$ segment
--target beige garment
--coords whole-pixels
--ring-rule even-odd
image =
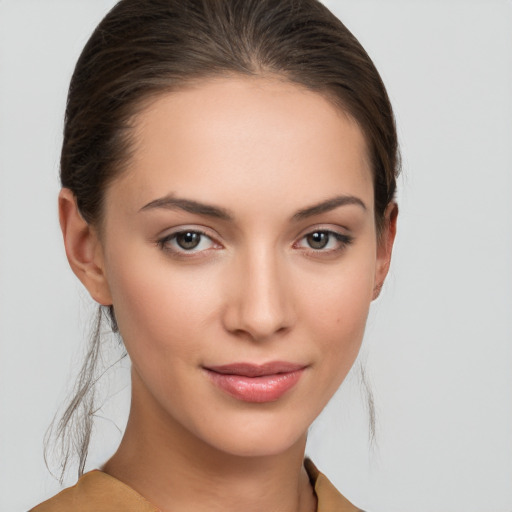
[[[115,478],[99,470],[94,470],[83,475],[75,486],[66,489],[52,498],[33,508],[30,512],[159,512],[158,508],[153,505],[131,488]],[[318,502],[317,512],[362,512],[343,497],[323,474],[319,472],[312,462],[306,458],[305,466],[315,491]]]

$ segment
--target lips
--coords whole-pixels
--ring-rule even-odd
[[[278,361],[259,365],[248,363],[235,363],[227,365],[204,367],[208,376],[217,387],[234,398],[247,402],[263,403],[276,401],[297,384],[307,366],[287,362]]]

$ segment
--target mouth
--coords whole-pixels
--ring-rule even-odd
[[[307,367],[303,365],[287,362],[277,361],[259,365],[248,363],[235,363],[227,365],[204,367],[205,371],[210,379],[218,388],[236,399],[247,402],[259,403],[272,402],[276,401],[296,385]]]

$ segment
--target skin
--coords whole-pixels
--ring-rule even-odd
[[[60,197],[60,216],[67,254],[72,268],[98,303],[114,306],[119,328],[132,361],[132,408],[122,445],[103,470],[127,483],[163,511],[244,510],[315,511],[316,500],[302,465],[307,430],[345,378],[360,348],[370,303],[378,294],[388,270],[396,224],[396,205],[388,206],[383,233],[377,237],[374,219],[372,179],[364,136],[356,123],[321,95],[277,79],[232,77],[208,81],[187,89],[158,97],[135,118],[135,151],[127,169],[107,188],[101,232],[82,221],[71,192],[63,188]],[[239,362],[262,364],[271,361],[295,362],[305,367],[297,384],[277,400],[264,403],[244,402],[225,393],[206,376],[204,367]],[[156,202],[162,199],[183,199],[211,205],[229,214],[229,220]],[[205,233],[196,249],[188,251],[180,247],[175,232],[186,229]],[[332,198],[351,197],[348,203],[306,216],[303,211]],[[309,234],[321,232],[328,242],[324,248],[311,248]]]

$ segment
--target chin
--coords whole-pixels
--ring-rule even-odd
[[[303,434],[297,438],[283,438],[275,439],[275,437],[264,437],[260,436],[257,439],[240,436],[234,436],[235,438],[215,443],[214,448],[231,456],[238,457],[275,457],[287,452],[292,448],[302,444],[305,446],[306,433]]]
[[[303,420],[298,422],[289,416],[285,419],[278,416],[272,419],[268,418],[254,417],[257,415],[249,415],[247,419],[229,422],[230,429],[226,429],[229,420],[219,425],[211,424],[207,432],[197,432],[198,436],[213,448],[232,456],[243,457],[268,457],[280,455],[298,445],[305,445],[309,423]]]

